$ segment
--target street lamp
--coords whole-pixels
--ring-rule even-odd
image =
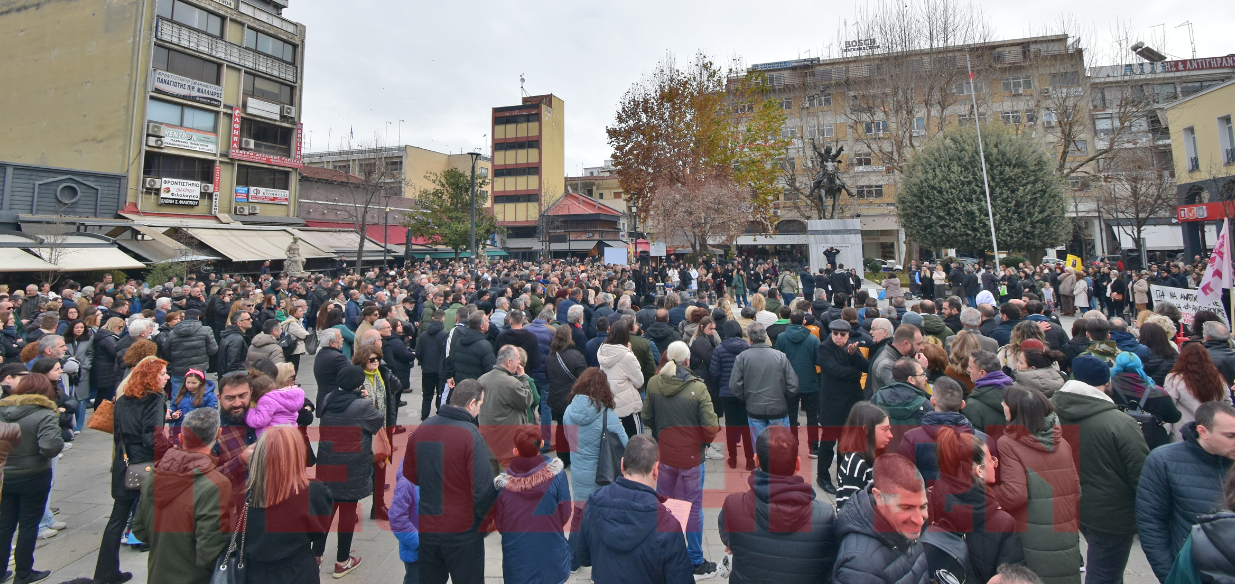
[[[385,209],[383,240],[383,270],[385,271],[387,268],[388,250],[389,252],[388,243],[388,237],[389,215],[391,209],[388,205]]]
[[[476,225],[476,165],[481,153],[476,151],[468,152],[471,157],[471,178],[470,182],[471,210],[470,245],[471,255],[474,265],[477,260],[477,256],[476,235],[475,231]]]

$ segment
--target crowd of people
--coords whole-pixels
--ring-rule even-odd
[[[112,433],[111,510],[90,583],[125,583],[119,553],[125,542],[148,551],[149,581],[206,582],[239,560],[254,582],[317,582],[331,533],[336,547],[332,575],[341,579],[363,564],[352,544],[363,504],[394,533],[407,582],[482,582],[487,534],[501,534],[503,577],[509,582],[560,583],[586,565],[594,582],[687,582],[721,575],[737,582],[924,583],[928,581],[1104,584],[1121,582],[1136,537],[1160,582],[1206,581],[1235,572],[1228,536],[1235,525],[1235,407],[1235,353],[1224,317],[1206,311],[1186,316],[1170,303],[1141,303],[1136,287],[1163,272],[1135,276],[1121,299],[1119,272],[1101,264],[1083,274],[1060,267],[910,267],[909,302],[895,273],[883,279],[884,306],[855,271],[830,264],[817,272],[772,263],[706,261],[629,267],[575,261],[414,264],[398,269],[318,274],[308,277],[207,275],[154,285],[137,281],[45,284],[0,293],[1,398],[0,403],[0,548],[11,551],[15,583],[37,582],[50,574],[35,568],[35,542],[64,530],[50,496],[61,454],[87,426]],[[748,487],[726,496],[717,523],[725,554],[709,558],[703,539],[707,460],[746,480]],[[398,425],[419,364],[419,425]],[[308,395],[296,380],[311,375],[317,395]],[[1067,330],[1058,317],[1080,315]]]

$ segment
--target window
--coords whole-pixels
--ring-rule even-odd
[[[513,239],[534,238],[538,238],[538,229],[536,226],[514,227],[506,227],[507,237]]]
[[[785,75],[782,73],[771,73],[766,75],[767,80],[768,84],[773,85],[783,85],[785,82]]]
[[[830,107],[832,104],[832,98],[831,94],[816,94],[808,96],[808,107]]]
[[[485,167],[478,167],[477,172],[478,176],[487,178],[489,175],[489,168]]]
[[[813,123],[808,126],[808,137],[813,138],[830,138],[834,136],[834,124],[821,124]]]
[[[915,136],[922,136],[926,134],[926,123],[924,117],[915,117],[913,123],[913,127],[912,134]]]
[[[868,151],[863,153],[853,153],[851,160],[851,166],[872,166],[872,154]]]
[[[1183,129],[1184,142],[1187,170],[1191,172],[1199,170],[1199,157],[1195,131],[1194,127],[1188,127]]]
[[[1058,116],[1056,111],[1052,109],[1044,109],[1042,113],[1042,119],[1045,127],[1054,127],[1058,122]]]
[[[1181,84],[1181,97],[1186,97],[1218,85],[1223,81],[1215,80],[1213,81],[1207,81],[1187,82]]]
[[[341,164],[334,164],[333,169],[341,172],[350,173],[351,169],[350,163],[343,163]]]
[[[1217,119],[1220,146],[1223,154],[1223,160],[1224,164],[1231,164],[1235,163],[1235,131],[1232,124],[1232,116],[1228,115]]]
[[[963,82],[956,83],[954,87],[954,93],[958,95],[969,95],[974,93],[973,84],[971,80],[967,80]]]
[[[1064,72],[1062,73],[1055,73],[1050,75],[1050,87],[1080,87],[1081,77],[1079,72]]]
[[[523,115],[519,115],[499,117],[495,118],[494,124],[498,125],[526,123],[539,122],[539,114],[525,114]]]
[[[1099,135],[1110,135],[1114,133],[1114,119],[1110,116],[1097,116],[1095,119],[1095,132]]]
[[[875,199],[884,197],[883,189],[883,185],[862,185],[855,188],[855,196],[860,199]]]
[[[753,102],[745,102],[734,105],[734,113],[749,113],[754,111],[754,106]]]
[[[1033,82],[1031,76],[1004,77],[1001,81],[1001,88],[1003,92],[1018,95],[1033,89]]]
[[[527,194],[523,195],[516,195],[494,196],[494,204],[521,203],[535,203],[538,199],[538,195],[534,194]]]
[[[1156,103],[1163,103],[1175,100],[1177,95],[1175,84],[1157,84],[1153,86],[1153,98]]]
[[[251,29],[247,29],[245,37],[245,47],[260,52],[290,63],[295,63],[296,46],[261,32]]]
[[[827,138],[834,137],[834,124],[824,124],[822,127],[823,133],[823,137]]]
[[[959,114],[958,117],[958,125],[965,126],[973,123],[975,117],[971,114]],[[982,114],[976,118],[982,122],[988,121],[986,114]]]
[[[154,68],[200,81],[217,85],[219,81],[218,77],[219,65],[214,62],[162,47],[156,46],[154,52]]]
[[[170,155],[148,150],[145,157],[143,171],[143,176],[194,181],[206,183],[212,182],[213,178],[214,162],[210,160]]]
[[[222,37],[222,18],[216,15],[179,0],[158,0],[156,11],[157,15],[199,30],[216,37]]]
[[[148,101],[147,119],[150,121],[163,123],[181,127],[210,132],[216,132],[216,113],[208,111],[152,99]]]
[[[495,144],[494,149],[497,151],[516,150],[523,149],[535,149],[539,147],[539,140],[532,140],[530,141],[507,142]]]
[[[1002,121],[1006,124],[1022,124],[1022,113],[1018,110],[1013,110],[1011,111],[1003,111],[1001,114]]]
[[[539,167],[527,167],[526,168],[494,169],[494,177],[531,176],[539,176]]]
[[[288,190],[291,172],[243,165],[239,165],[237,171],[236,185],[241,186],[284,190]]]
[[[243,94],[286,105],[293,105],[293,87],[246,73],[244,77]]]
[[[796,189],[786,188],[783,192],[782,201],[790,202],[795,201],[801,200],[801,195]]]
[[[1082,155],[1087,154],[1088,150],[1086,140],[1074,140],[1069,148],[1069,155]]]
[[[1025,123],[1029,124],[1033,124],[1037,122],[1037,115],[1035,110],[1029,109],[1031,110],[1025,110],[1024,115]]]
[[[781,105],[782,109],[787,110],[792,109],[793,105],[793,101],[792,98],[781,98]]]
[[[385,162],[386,171],[392,173],[401,173],[403,169],[403,160],[389,160]]]
[[[880,136],[886,134],[888,131],[888,123],[885,119],[880,121],[872,121],[864,122],[863,126],[865,134]]]
[[[294,130],[290,128],[262,122],[251,119],[242,119],[241,126],[241,137],[254,140],[253,151],[279,156],[287,157],[291,155],[291,148]],[[364,173],[364,162],[360,168]]]
[[[377,173],[377,166],[376,162],[362,162],[359,164],[360,174],[362,176],[371,176]]]
[[[781,138],[784,139],[795,140],[798,136],[799,128],[795,126],[787,126],[782,129],[781,134]]]
[[[796,172],[796,159],[791,157],[792,158],[787,158],[780,161],[779,165],[782,171],[787,172]]]

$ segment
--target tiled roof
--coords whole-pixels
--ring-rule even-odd
[[[570,215],[601,214],[619,217],[623,215],[621,211],[595,200],[577,193],[567,193],[546,212],[551,215]]]

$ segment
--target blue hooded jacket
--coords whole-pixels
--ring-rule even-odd
[[[579,542],[576,552],[581,566],[593,566],[592,577],[595,584],[690,584],[694,582],[693,569],[689,560],[680,523],[662,505],[654,489],[623,477],[595,492],[587,502],[579,532]]]

